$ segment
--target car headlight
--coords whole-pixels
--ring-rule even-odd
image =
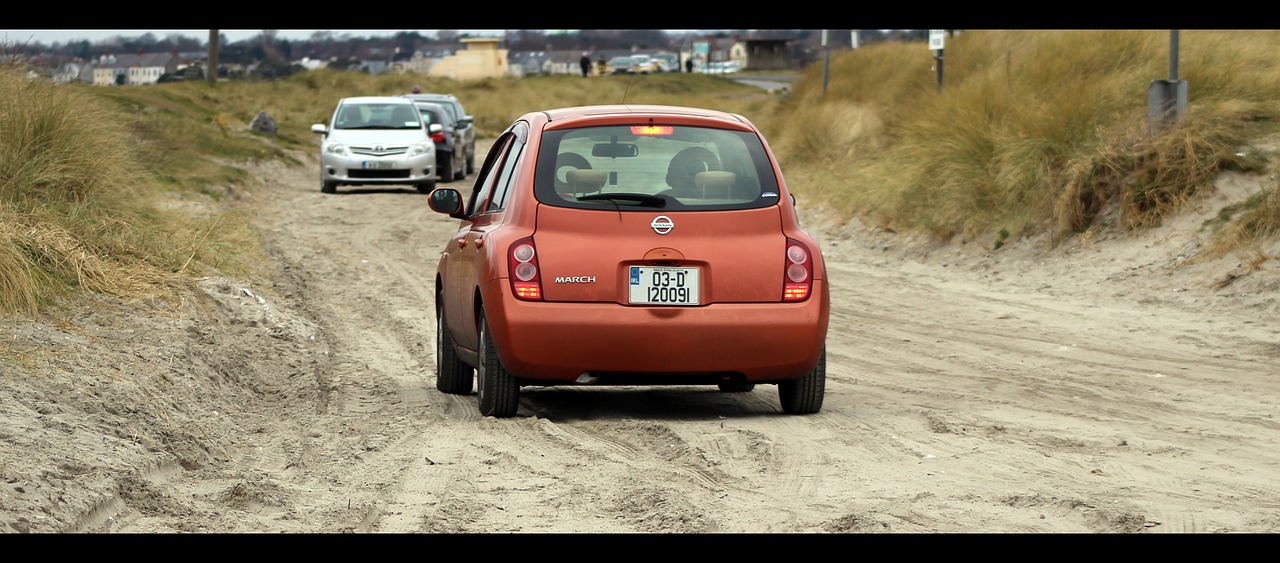
[[[421,155],[434,150],[434,142],[420,142],[415,144],[411,148],[411,155]]]
[[[326,146],[326,151],[332,154],[341,156],[345,156],[347,153],[345,145],[341,143],[331,143]]]

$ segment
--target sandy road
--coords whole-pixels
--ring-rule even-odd
[[[473,396],[451,396],[435,391],[432,277],[440,247],[458,226],[455,220],[433,213],[413,189],[343,189],[332,195],[320,194],[313,167],[273,164],[254,170],[266,183],[252,196],[274,266],[267,282],[209,281],[206,289],[216,305],[188,331],[186,373],[208,364],[218,373],[187,382],[197,396],[222,400],[200,431],[222,446],[200,463],[157,462],[81,517],[72,531],[143,532],[660,532],[664,533],[901,532],[1105,532],[1132,533],[1273,532],[1280,529],[1280,424],[1274,416],[1280,392],[1280,330],[1274,293],[1212,290],[1196,273],[1169,268],[1184,245],[1166,233],[1111,245],[1112,252],[1059,250],[1052,258],[1011,248],[998,255],[939,248],[925,252],[859,227],[832,228],[811,213],[808,222],[823,241],[833,291],[827,393],[822,411],[805,417],[782,414],[773,385],[734,395],[709,388],[526,388],[515,418],[479,417]]]

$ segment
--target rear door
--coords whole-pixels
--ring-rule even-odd
[[[688,211],[684,212],[588,210],[540,205],[535,240],[543,282],[545,301],[583,302],[610,302],[628,305],[644,304],[695,305],[726,303],[778,302],[782,300],[786,242],[778,206],[732,211]],[[634,286],[671,286],[675,293],[644,296],[632,292]],[[634,280],[637,273],[645,278]]]

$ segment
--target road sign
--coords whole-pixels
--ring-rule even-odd
[[[929,30],[929,50],[940,50],[944,49],[945,30]]]

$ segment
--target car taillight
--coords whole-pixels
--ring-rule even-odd
[[[430,138],[437,143],[441,143],[445,141],[444,133],[434,133],[430,134]]]
[[[808,250],[802,243],[788,238],[784,266],[784,285],[783,302],[790,302],[804,301],[810,295],[813,274],[812,269],[812,260]]]
[[[525,238],[515,242],[509,249],[509,261],[510,279],[515,297],[522,300],[533,301],[541,301],[540,277],[536,254],[532,238]]]

